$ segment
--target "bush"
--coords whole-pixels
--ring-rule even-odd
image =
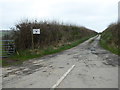
[[[17,50],[30,49],[32,45],[32,31],[33,27],[35,29],[39,29],[37,28],[41,29],[41,34],[39,35],[33,35],[34,47],[37,48],[45,48],[45,47],[53,45],[54,46],[61,45],[65,43],[66,43],[80,39],[81,39],[88,36],[98,34],[95,31],[87,29],[88,28],[83,27],[79,27],[71,25],[67,25],[59,24],[59,23],[54,21],[52,22],[46,22],[48,21],[40,22],[42,21],[38,22],[36,20],[34,21],[25,20],[15,25],[15,28],[13,28],[13,35],[12,39],[16,40],[15,41],[16,46]]]

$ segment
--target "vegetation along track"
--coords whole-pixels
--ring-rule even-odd
[[[65,51],[55,54],[50,55],[40,58],[32,60],[26,61],[21,65],[19,66],[4,67],[3,70],[3,88],[51,88],[55,85],[59,88],[118,88],[118,55],[113,54],[110,52],[106,50],[105,50],[99,46],[99,42],[100,36],[96,36],[75,47]],[[93,38],[95,38],[93,42],[89,43]],[[60,81],[59,85],[58,82],[58,81]],[[63,78],[61,77],[66,76]]]

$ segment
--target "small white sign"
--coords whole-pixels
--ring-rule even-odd
[[[33,34],[40,34],[40,29],[33,29]]]

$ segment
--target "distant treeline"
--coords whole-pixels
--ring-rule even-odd
[[[6,36],[10,33],[9,32],[8,30],[0,30],[0,38],[4,37],[2,36]]]
[[[110,25],[109,26],[105,31],[102,32],[102,33],[100,42],[102,46],[103,47],[111,51],[112,52],[117,54],[120,55],[120,23],[114,23]]]
[[[55,46],[59,46],[65,44],[63,43],[67,43],[77,40],[93,35],[97,34],[98,33],[92,30],[90,30],[84,27],[80,27],[73,25],[67,25],[61,24],[57,22],[53,21],[54,22],[43,21],[37,22],[36,20],[34,21],[25,20],[21,22],[20,22],[14,26],[16,27],[12,29],[12,32],[10,36],[9,35],[9,39],[14,39],[15,41],[16,47],[18,50],[29,49],[32,47],[32,29],[39,29],[41,30],[41,34],[39,35],[33,35],[34,47],[37,48],[43,48],[51,45]]]

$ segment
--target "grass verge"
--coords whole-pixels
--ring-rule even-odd
[[[94,38],[88,42],[90,44],[95,41],[95,38]]]
[[[65,44],[61,46],[54,48],[56,47],[50,46],[48,47],[43,49],[39,49],[29,50],[19,51],[19,54],[15,53],[15,54],[8,58],[5,58],[1,61],[3,61],[2,64],[2,66],[16,65],[20,64],[25,61],[31,59],[36,58],[40,57],[39,58],[46,55],[52,54],[63,51],[64,50],[66,50],[76,46],[85,41],[94,36],[96,35],[91,35],[93,36],[86,37],[79,40],[73,41],[75,42],[70,42],[69,44]]]
[[[99,45],[100,43],[100,46],[109,51],[115,54],[120,55],[120,49],[119,48],[111,47],[111,46],[107,44],[105,40],[100,40]]]

